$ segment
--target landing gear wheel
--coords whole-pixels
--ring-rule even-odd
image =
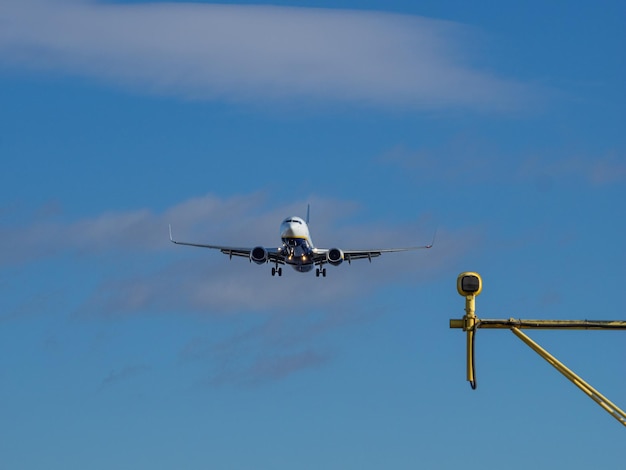
[[[272,276],[275,276],[276,274],[276,268],[272,267],[271,272]]]

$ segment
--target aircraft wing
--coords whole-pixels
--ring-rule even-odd
[[[342,250],[344,260],[350,263],[352,260],[365,259],[371,259],[379,256],[384,253],[411,251],[421,249],[428,249],[433,246],[432,243],[427,245],[411,247],[397,248],[372,249],[368,250]],[[327,262],[327,255],[330,249],[315,249],[315,262],[321,264]]]
[[[400,252],[407,251],[411,251],[419,249],[428,249],[432,247],[432,244],[428,245],[420,246],[413,247],[397,248],[362,250],[347,250],[343,251],[344,257],[347,261],[366,258],[371,260],[371,258],[377,257],[384,253]]]
[[[170,234],[170,241],[175,244],[189,246],[213,249],[219,250],[231,258],[234,256],[250,258],[250,254],[254,248],[226,246],[222,245],[202,244],[198,243],[184,242],[175,240],[172,235],[171,224],[169,228]],[[284,256],[279,252],[277,248],[267,248],[268,260],[273,263],[284,264]]]

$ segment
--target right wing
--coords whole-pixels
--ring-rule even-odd
[[[169,228],[170,236],[170,241],[175,244],[220,250],[224,254],[228,255],[231,260],[233,256],[250,258],[251,253],[254,248],[242,247],[237,247],[218,245],[205,244],[185,242],[175,240],[172,235],[172,229],[170,224]],[[268,254],[268,261],[280,264],[284,264],[284,257],[277,248],[266,249]]]

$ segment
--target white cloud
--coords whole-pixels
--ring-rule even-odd
[[[9,228],[0,228],[0,234],[5,242],[0,248],[0,258],[3,264],[18,264],[69,252],[76,254],[92,255],[109,252],[125,253],[129,252],[140,253],[162,250],[170,247],[168,236],[168,224],[170,223],[181,230],[181,235],[206,236],[207,232],[218,238],[233,236],[235,243],[242,235],[230,232],[222,233],[226,227],[233,227],[243,213],[249,213],[258,203],[258,195],[222,200],[211,195],[193,198],[170,208],[159,214],[147,209],[105,213],[70,222],[64,221],[62,215],[56,217],[45,214],[25,225]],[[224,222],[231,220],[230,224]]]
[[[529,87],[468,65],[463,51],[471,40],[469,29],[459,24],[414,16],[376,12],[267,6],[163,3],[128,5],[98,3],[87,0],[8,0],[0,4],[0,63],[86,76],[147,92],[168,94],[191,99],[225,99],[239,101],[283,100],[297,98],[436,109],[454,107],[477,109],[517,109],[529,100]]]
[[[146,209],[104,214],[69,222],[62,220],[62,215],[33,221],[26,225],[0,229],[3,242],[0,248],[0,259],[3,266],[35,266],[41,260],[51,258],[70,264],[76,256],[81,256],[81,266],[93,262],[93,271],[114,272],[116,276],[106,275],[81,309],[81,313],[112,316],[146,312],[181,312],[289,311],[292,307],[283,293],[297,291],[305,279],[309,297],[305,305],[315,307],[343,302],[370,288],[403,279],[413,281],[423,279],[465,250],[469,242],[463,237],[440,230],[435,248],[404,254],[391,254],[368,262],[363,260],[328,268],[328,278],[315,279],[314,274],[300,274],[285,267],[282,278],[271,277],[269,265],[258,266],[240,258],[231,260],[217,251],[173,245],[169,242],[167,224],[174,224],[176,237],[185,240],[229,245],[274,247],[278,245],[278,225],[285,216],[303,215],[307,204],[303,201],[267,211],[257,193],[228,199],[220,199],[211,195],[188,200],[157,213]],[[404,225],[382,227],[377,223],[340,226],[355,208],[354,203],[338,200],[312,199],[312,235],[318,246],[362,249],[412,245],[430,242],[434,228],[433,224],[419,219]]]
[[[626,166],[625,159],[614,150],[606,153],[592,156],[574,153],[557,158],[551,158],[545,155],[535,155],[523,161],[519,173],[524,178],[530,178],[544,183],[565,179],[568,180],[581,181],[598,186],[620,184],[626,181]]]
[[[476,136],[458,135],[436,147],[409,148],[402,146],[395,147],[382,154],[379,159],[382,163],[401,168],[405,174],[423,180],[431,181],[435,179],[450,184],[457,184],[462,181],[485,182],[501,181],[506,177],[517,183],[535,182],[542,186],[551,186],[553,182],[562,181],[587,184],[597,186],[620,184],[626,181],[626,164],[621,152],[613,150],[595,154],[584,154],[567,148],[534,150],[532,154],[526,154],[499,147],[498,145]]]

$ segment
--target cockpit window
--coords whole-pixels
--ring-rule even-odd
[[[302,224],[302,222],[300,220],[296,219],[289,219],[285,221],[288,223],[295,223]]]

